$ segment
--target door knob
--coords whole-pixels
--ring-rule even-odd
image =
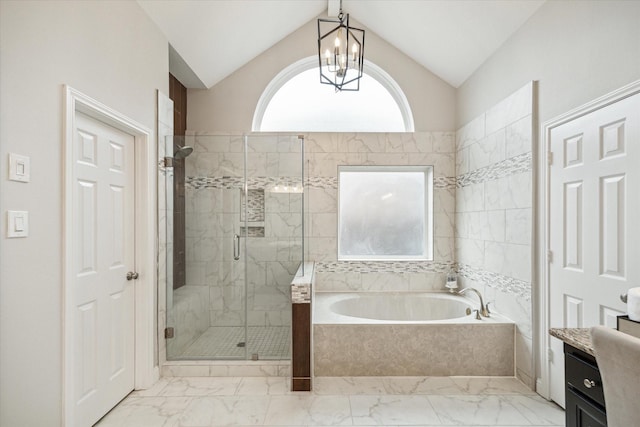
[[[128,272],[126,276],[127,281],[134,280],[138,279],[139,275],[137,272]]]

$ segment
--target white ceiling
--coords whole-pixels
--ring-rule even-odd
[[[458,87],[520,27],[543,4],[545,0],[343,0],[343,11],[454,87]],[[300,27],[327,10],[328,0],[137,0],[140,5],[163,32],[175,50],[206,88],[211,87]]]

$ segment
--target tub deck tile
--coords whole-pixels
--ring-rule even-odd
[[[514,347],[514,324],[473,324],[314,324],[314,368],[316,376],[512,376],[515,372]]]

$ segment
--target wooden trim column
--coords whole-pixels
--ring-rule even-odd
[[[173,288],[174,290],[186,285],[186,205],[185,182],[185,159],[174,159],[173,168],[174,197],[173,202]],[[174,101],[174,136],[183,138],[174,138],[173,152],[166,155],[173,158],[175,150],[185,145],[185,136],[187,125],[187,88],[180,83],[173,75],[169,74],[169,98]]]
[[[292,349],[291,370],[292,380],[291,391],[311,391],[312,387],[312,321],[311,310],[312,306],[311,301],[310,284],[304,284],[300,285],[292,285]]]

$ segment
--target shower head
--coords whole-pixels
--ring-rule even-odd
[[[187,157],[193,152],[193,148],[190,146],[178,146],[178,147],[175,151],[174,155],[174,159],[183,159]]]

